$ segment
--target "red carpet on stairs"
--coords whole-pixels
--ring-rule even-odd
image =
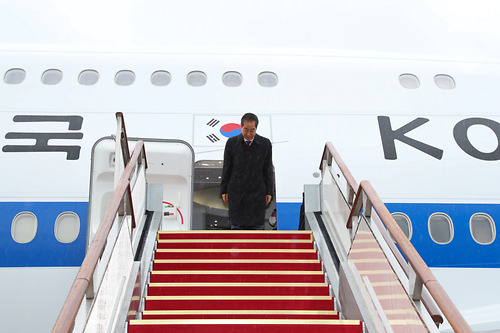
[[[247,333],[362,332],[362,324],[356,320],[339,320],[330,295],[313,242],[312,232],[296,231],[163,231],[158,233],[158,241],[142,319],[130,321],[128,332],[133,333],[157,332],[184,333]]]

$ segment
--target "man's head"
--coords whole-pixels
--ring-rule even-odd
[[[242,133],[246,141],[247,140],[252,140],[255,136],[258,124],[258,118],[255,114],[251,113],[245,113],[241,119],[241,127]]]

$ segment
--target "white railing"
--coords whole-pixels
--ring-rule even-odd
[[[341,262],[347,262],[351,243],[356,233],[359,222],[363,220],[369,228],[389,259],[391,265],[408,293],[410,299],[418,305],[421,300],[426,309],[416,306],[424,318],[429,315],[434,323],[442,323],[443,319],[432,300],[438,305],[455,332],[473,332],[470,328],[458,310],[413,246],[401,230],[369,182],[363,181],[359,186],[333,145],[329,141],[325,146],[321,162],[322,177],[321,196],[322,212],[325,219],[325,226],[330,234],[338,256]],[[431,298],[425,289],[431,293]]]
[[[112,332],[116,331],[117,326],[123,324],[117,322],[117,311],[123,307],[124,291],[129,282],[135,283],[138,274],[133,274],[134,256],[134,244],[138,238],[135,231],[136,223],[142,223],[145,208],[146,192],[146,171],[147,165],[144,145],[144,141],[138,141],[132,154],[128,159],[124,153],[124,160],[128,162],[120,177],[113,195],[100,224],[94,236],[82,265],[53,329],[53,333],[84,332]],[[124,125],[119,127],[117,140],[125,138]],[[118,112],[117,117],[119,123],[123,124],[122,114]],[[120,156],[122,152],[120,147],[114,156]],[[119,147],[129,146],[125,140],[125,145],[121,144]]]

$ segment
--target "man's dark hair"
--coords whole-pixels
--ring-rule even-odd
[[[245,113],[241,119],[241,125],[243,128],[245,120],[246,121],[255,121],[255,126],[257,129],[259,121],[257,116],[255,114],[251,113],[246,113],[246,115]]]

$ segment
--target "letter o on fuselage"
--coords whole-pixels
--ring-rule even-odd
[[[489,119],[481,118],[468,118],[458,122],[455,126],[453,130],[453,135],[455,140],[457,144],[464,152],[473,157],[482,160],[489,161],[493,161],[500,160],[500,123]],[[493,131],[497,138],[497,147],[494,151],[487,153],[480,151],[472,145],[468,137],[467,132],[469,128],[474,125],[482,125],[487,127]]]

